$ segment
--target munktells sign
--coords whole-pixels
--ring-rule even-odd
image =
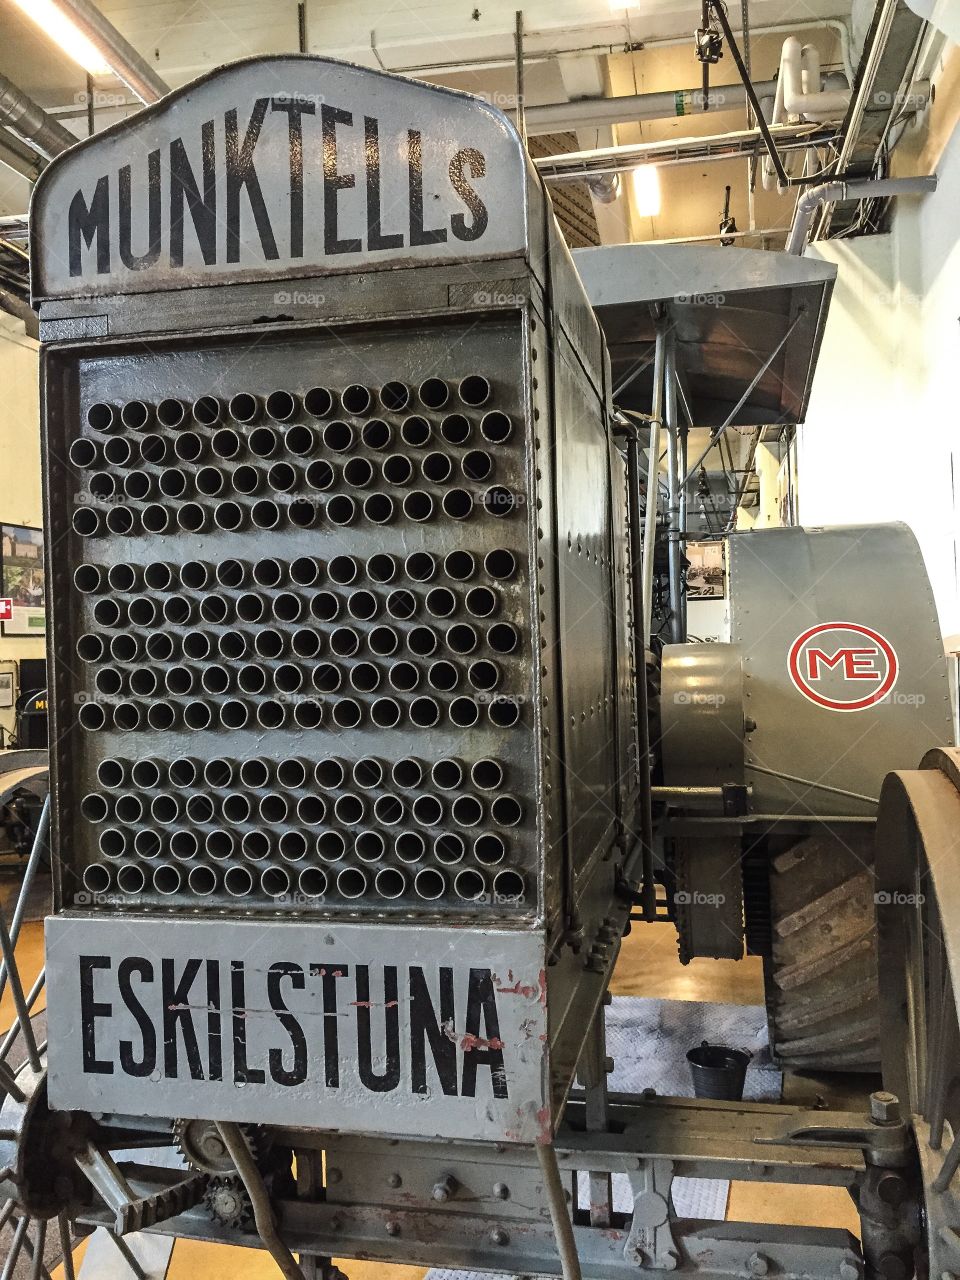
[[[525,247],[525,162],[518,138],[503,116],[477,99],[328,60],[290,57],[246,62],[216,72],[69,151],[50,166],[37,184],[31,212],[35,298],[183,287],[223,279],[305,273],[516,253]]]
[[[454,1136],[530,1142],[543,1134],[548,1110],[545,984],[541,941],[537,934],[351,925],[174,921],[123,921],[58,917],[47,920],[50,1098],[56,1107],[230,1119],[378,1133]]]

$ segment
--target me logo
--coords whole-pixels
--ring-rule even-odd
[[[898,656],[889,641],[879,633],[862,625],[844,622],[829,622],[809,628],[794,639],[788,654],[788,670],[792,683],[803,696],[816,705],[833,711],[848,712],[863,710],[875,705],[887,696],[895,685],[899,671]]]

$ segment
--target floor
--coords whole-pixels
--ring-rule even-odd
[[[759,960],[749,958],[739,962],[700,959],[682,967],[677,960],[675,934],[670,924],[636,925],[623,945],[612,984],[613,994],[748,1004],[762,1004],[762,978]],[[728,1220],[845,1227],[856,1233],[859,1221],[847,1194],[839,1190],[752,1183],[732,1183],[728,1205]],[[258,1251],[205,1245],[180,1240],[175,1247],[167,1280],[192,1280],[199,1274],[206,1280],[273,1280],[277,1273],[271,1261]],[[28,990],[42,965],[42,924],[38,921],[25,923],[17,949],[23,985]],[[419,1280],[426,1273],[418,1267],[399,1267],[350,1261],[342,1264],[351,1280]],[[8,1025],[14,1015],[9,990],[0,1002],[0,1027]],[[54,1271],[54,1280],[62,1278],[62,1268]]]

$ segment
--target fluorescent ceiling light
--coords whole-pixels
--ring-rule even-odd
[[[658,165],[652,164],[645,164],[639,166],[632,171],[633,192],[637,215],[655,217],[661,212],[661,194]]]
[[[69,16],[52,0],[14,0],[15,4],[31,19],[72,59],[92,75],[109,74],[112,70],[104,56],[77,27]]]

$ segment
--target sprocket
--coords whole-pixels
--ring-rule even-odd
[[[233,1230],[246,1230],[252,1227],[254,1219],[253,1208],[249,1196],[238,1174],[212,1177],[207,1186],[204,1198],[204,1206],[211,1219]]]

